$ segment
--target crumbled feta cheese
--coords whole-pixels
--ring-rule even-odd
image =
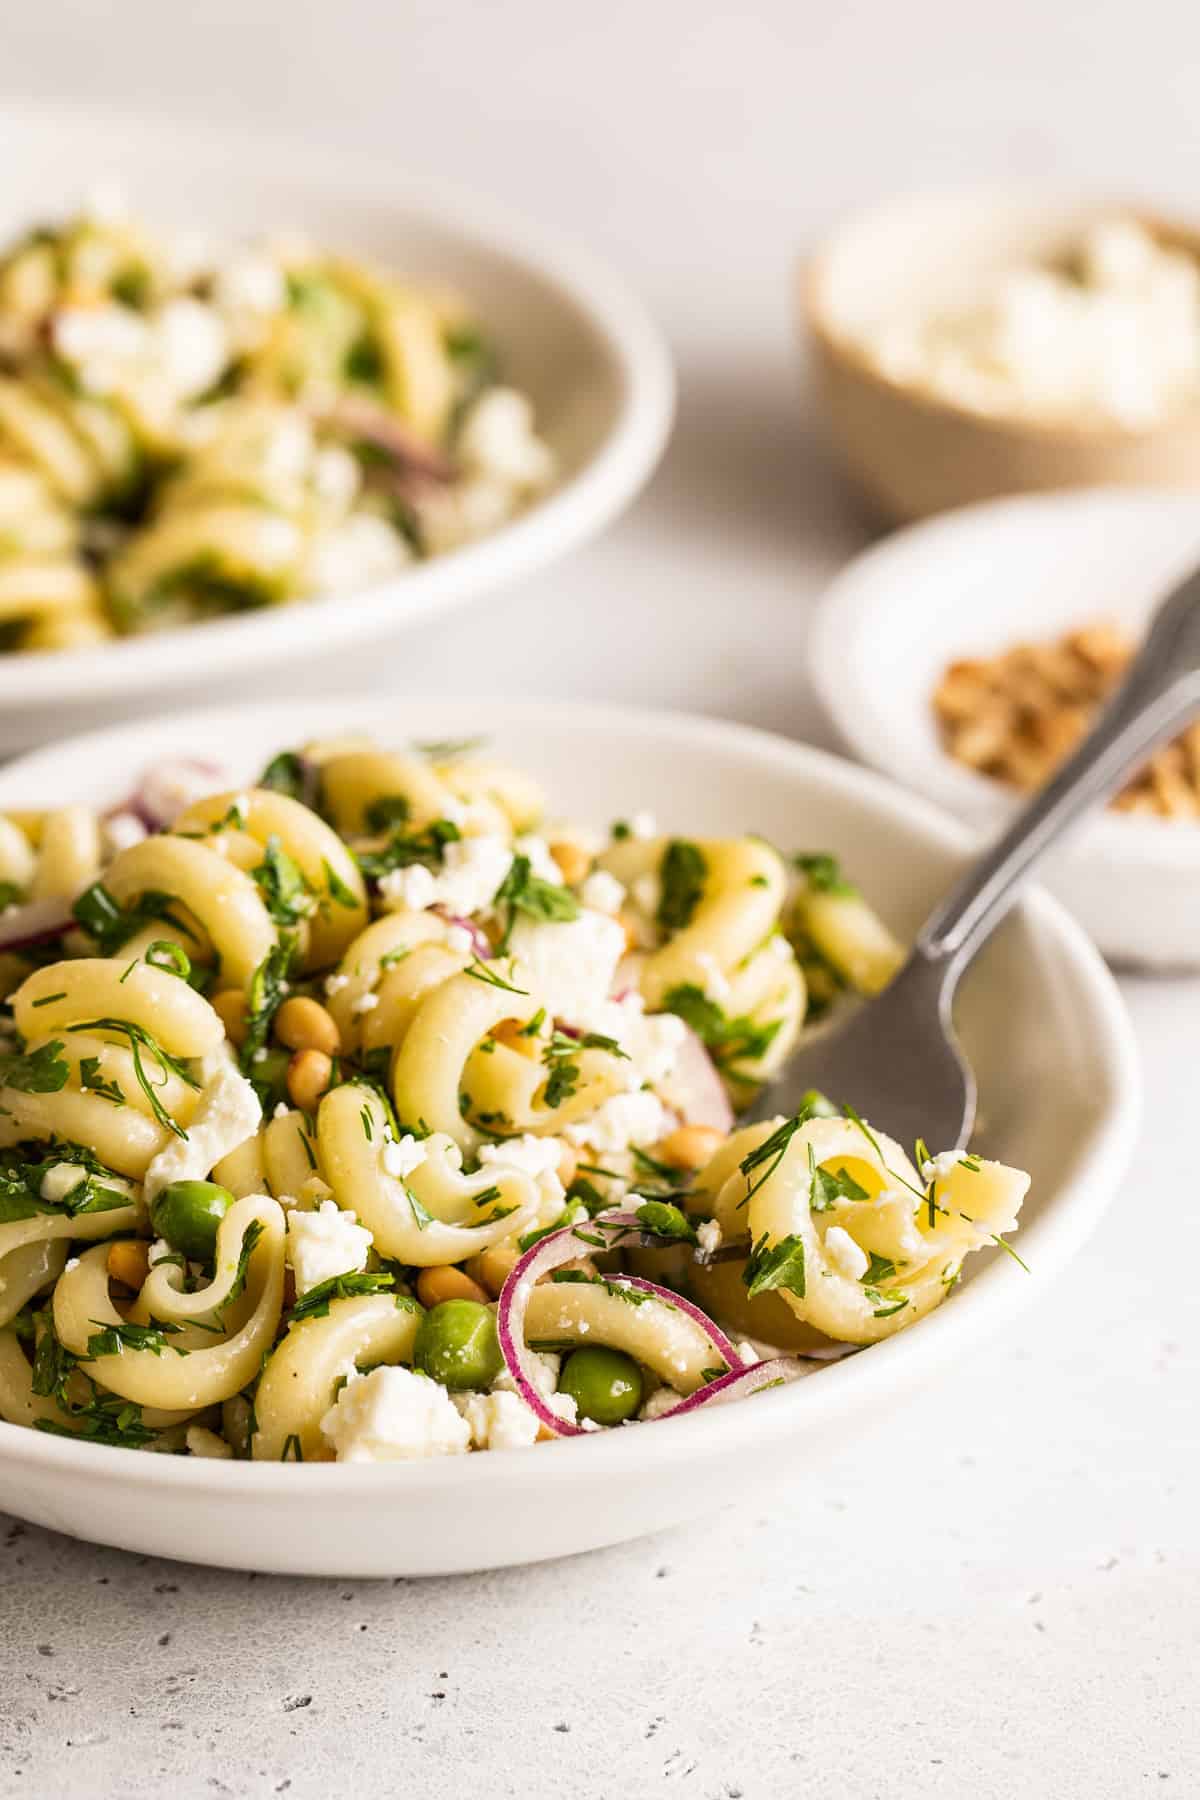
[[[469,1427],[474,1448],[496,1450],[531,1446],[536,1442],[540,1427],[538,1418],[516,1393],[499,1390],[486,1395],[472,1392],[455,1394],[450,1397]]]
[[[155,357],[172,392],[181,399],[194,398],[213,386],[225,369],[229,353],[228,334],[220,315],[210,306],[192,297],[185,296],[169,300],[159,311],[153,323]]]
[[[334,528],[319,535],[313,546],[307,568],[307,578],[315,595],[329,595],[356,591],[381,581],[403,569],[411,561],[412,553],[406,542],[387,520],[373,514],[359,512],[352,515]]]
[[[324,991],[328,997],[332,997],[346,988],[351,983],[349,974],[336,973],[327,977],[324,984]]]
[[[376,1009],[380,1003],[379,996],[371,991],[357,997],[351,1004],[351,1013],[355,1016],[360,1016]]]
[[[507,841],[497,836],[478,835],[445,844],[442,868],[436,873],[418,864],[390,872],[380,882],[381,893],[390,906],[399,909],[422,910],[439,903],[455,914],[470,915],[488,908],[511,868],[513,852]]]
[[[40,1187],[40,1198],[58,1205],[85,1179],[86,1172],[79,1164],[62,1162],[53,1165],[45,1172]]]
[[[213,1431],[201,1426],[189,1426],[185,1432],[186,1449],[194,1456],[215,1459],[230,1459],[233,1455],[232,1446],[223,1438]]]
[[[385,1173],[399,1180],[403,1180],[426,1161],[427,1153],[424,1145],[411,1134],[406,1134],[396,1141],[389,1134],[383,1142],[380,1153],[380,1162]]]
[[[469,410],[458,433],[457,452],[465,467],[506,484],[521,494],[537,491],[549,484],[555,473],[555,457],[534,431],[532,404],[525,395],[509,388],[493,387],[485,391]]]
[[[638,1417],[643,1421],[650,1421],[663,1417],[685,1397],[668,1386],[661,1386],[651,1393],[641,1407]]]
[[[535,834],[526,834],[517,838],[513,845],[514,852],[529,859],[531,872],[534,876],[555,886],[564,886],[562,872],[550,850],[545,839]]]
[[[587,1030],[613,1038],[626,1054],[619,1071],[625,1078],[626,1089],[634,1091],[646,1085],[655,1086],[668,1079],[674,1069],[681,1048],[687,1036],[687,1026],[674,1013],[646,1014],[642,995],[632,992],[619,1001],[610,1002],[581,1017],[577,1022]]]
[[[635,812],[629,821],[630,836],[639,840],[650,840],[658,836],[658,825],[654,814],[646,810],[640,810]]]
[[[172,1260],[176,1254],[169,1243],[165,1239],[159,1238],[153,1241],[148,1252],[148,1265],[151,1269],[159,1262]]]
[[[80,1258],[76,1256],[68,1258],[64,1266],[64,1272],[68,1272],[78,1267],[80,1263]]]
[[[852,1281],[858,1281],[866,1272],[869,1266],[869,1258],[849,1232],[837,1225],[831,1225],[824,1234],[824,1246],[827,1259],[837,1273]]]
[[[274,1120],[278,1120],[287,1118],[291,1110],[286,1102],[281,1101],[277,1103],[272,1116]]]
[[[544,923],[520,918],[511,934],[510,947],[512,955],[553,1016],[571,1023],[581,1021],[607,1000],[617,966],[626,949],[623,929],[610,917],[584,909],[575,920]]]
[[[421,535],[430,555],[444,554],[493,533],[511,517],[520,503],[510,483],[489,476],[477,475],[445,486],[432,488],[423,496],[420,507]]]
[[[615,1095],[603,1102],[589,1118],[565,1126],[563,1135],[574,1144],[586,1144],[598,1151],[618,1152],[632,1145],[644,1145],[656,1142],[672,1129],[673,1119],[656,1095],[648,1091]]]
[[[706,1220],[697,1227],[697,1238],[701,1251],[710,1256],[719,1248],[723,1240],[723,1233],[720,1224],[714,1219]]]
[[[371,1232],[356,1223],[356,1213],[341,1210],[335,1201],[329,1199],[313,1212],[291,1211],[288,1216],[286,1244],[287,1260],[294,1271],[297,1295],[301,1296],[323,1282],[364,1268],[373,1240]]]
[[[1072,269],[1028,262],[992,272],[970,305],[944,312],[897,318],[874,328],[863,344],[878,367],[893,378],[987,414],[1016,413],[1051,419],[1112,421],[1137,430],[1158,422],[1200,392],[1200,267],[1193,255],[1160,242],[1136,220],[1118,218],[1097,222],[1082,235]]]
[[[443,1385],[404,1367],[384,1365],[365,1375],[352,1374],[321,1422],[321,1430],[342,1463],[421,1459],[439,1455],[466,1453],[470,1448],[471,1430]]]
[[[250,1083],[231,1062],[218,1062],[210,1072],[184,1138],[173,1137],[150,1161],[144,1177],[144,1195],[148,1205],[170,1182],[205,1179],[216,1164],[250,1138],[260,1125],[262,1114],[259,1099]]]
[[[696,954],[696,961],[704,975],[704,984],[703,991],[708,999],[719,1005],[723,1005],[728,999],[732,991],[730,983],[711,952],[701,951]]]
[[[559,1137],[542,1137],[526,1134],[503,1142],[484,1144],[479,1148],[478,1159],[481,1167],[518,1169],[531,1176],[538,1190],[541,1202],[537,1223],[548,1223],[560,1214],[566,1191],[557,1172],[565,1146]]]
[[[947,1180],[963,1159],[963,1153],[959,1151],[949,1151],[940,1153],[921,1164],[921,1176],[926,1182]]]
[[[577,1423],[577,1404],[573,1397],[556,1391],[561,1365],[561,1357],[554,1353],[531,1352],[526,1359],[526,1371],[531,1384],[552,1412],[566,1423]],[[492,1391],[517,1393],[516,1384],[506,1367],[494,1380]]]
[[[579,890],[579,896],[582,904],[591,910],[612,916],[619,912],[626,898],[626,888],[616,877],[604,870],[592,870],[584,880]]]

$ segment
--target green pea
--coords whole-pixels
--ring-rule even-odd
[[[576,1401],[579,1416],[604,1426],[616,1425],[629,1418],[640,1408],[643,1395],[643,1378],[637,1363],[626,1354],[609,1348],[596,1346],[577,1349],[568,1356],[561,1370],[558,1388]]]
[[[218,1224],[236,1199],[231,1192],[218,1184],[203,1180],[182,1180],[171,1183],[162,1190],[151,1205],[151,1222],[155,1231],[188,1260],[209,1263],[214,1259]]]
[[[413,1351],[414,1366],[453,1391],[488,1389],[503,1365],[493,1310],[482,1303],[464,1299],[452,1299],[438,1304],[427,1311],[418,1328]]]

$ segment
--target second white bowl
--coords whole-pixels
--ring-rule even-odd
[[[495,338],[507,376],[533,399],[539,430],[556,454],[563,478],[550,494],[490,536],[358,593],[278,607],[73,652],[0,656],[0,752],[17,750],[128,713],[135,697],[150,711],[173,695],[202,699],[279,691],[279,670],[287,663],[310,692],[317,668],[324,687],[361,679],[351,659],[367,643],[383,644],[428,619],[554,561],[602,529],[627,505],[656,464],[672,419],[674,383],[665,341],[640,304],[609,271],[576,246],[544,237],[496,208],[404,181],[390,167],[278,141],[182,126],[175,120],[129,120],[84,109],[5,109],[7,159],[0,185],[0,242],[69,209],[97,182],[114,182],[147,218],[177,230],[197,227],[234,239],[285,229],[463,292]]]
[[[961,657],[991,656],[1021,641],[1049,640],[1086,621],[1110,617],[1140,636],[1157,601],[1200,560],[1200,507],[1194,497],[1167,493],[1091,490],[1073,494],[1007,499],[968,508],[899,533],[855,559],[825,593],[809,645],[815,690],[854,755],[956,814],[984,836],[996,833],[1021,804],[1010,791],[955,762],[942,747],[930,702],[945,665]],[[1041,877],[1083,924],[1105,954],[1125,964],[1159,970],[1200,968],[1200,824],[1107,812],[1091,818],[1049,861]]]

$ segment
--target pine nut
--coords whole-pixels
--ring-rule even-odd
[[[549,844],[549,852],[558,866],[564,882],[569,886],[576,886],[584,880],[590,870],[592,859],[585,850],[578,845],[569,841],[557,841]]]

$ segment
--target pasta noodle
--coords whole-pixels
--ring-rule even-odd
[[[196,764],[159,769],[112,815],[72,806],[0,817],[6,1040],[0,1047],[0,1418],[115,1447],[272,1460],[403,1458],[513,1447],[748,1395],[910,1326],[946,1298],[966,1257],[1015,1227],[1028,1178],[974,1156],[914,1154],[818,1096],[798,1116],[737,1128],[734,1113],[779,1066],[808,1022],[847,987],[876,992],[899,963],[901,947],[827,852],[787,856],[758,837],[674,838],[618,822],[607,838],[544,823],[544,801],[529,778],[461,745],[385,749],[350,737],[279,754],[256,783],[238,787]]]
[[[465,305],[295,240],[197,255],[186,239],[154,236],[112,207],[26,234],[0,255],[0,650],[78,649],[113,637],[362,587],[400,575],[414,560],[447,551],[497,528],[546,490],[557,472],[525,394],[499,383],[497,355]]]

